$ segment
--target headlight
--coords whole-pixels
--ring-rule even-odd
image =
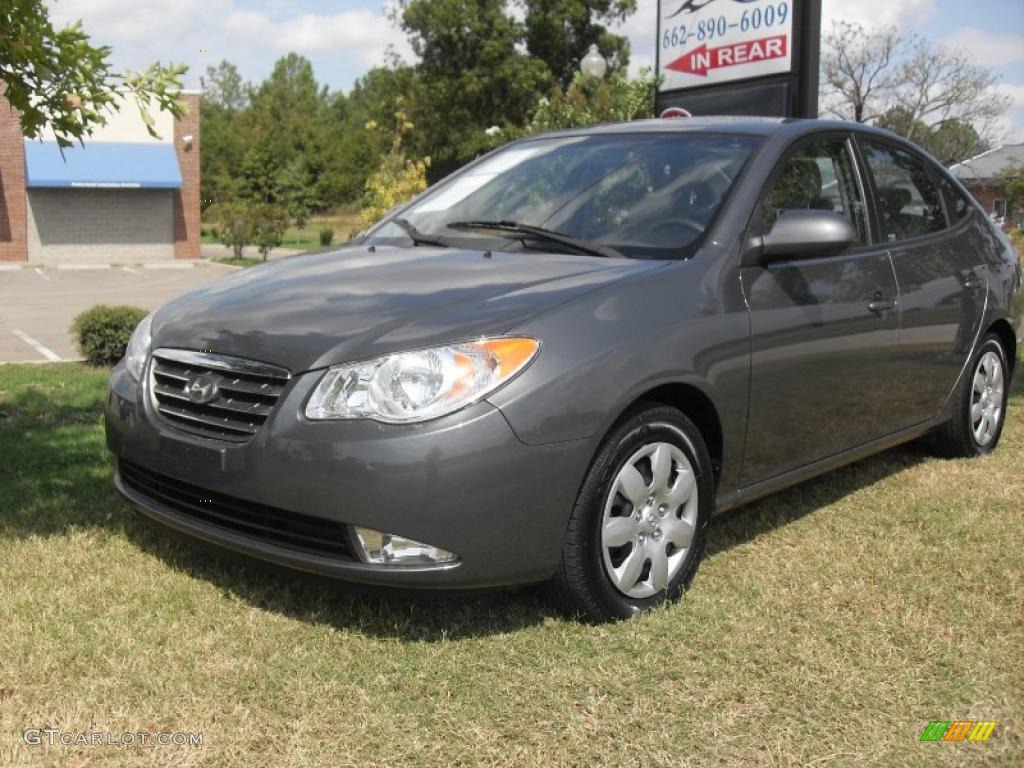
[[[127,370],[137,381],[141,381],[142,376],[151,345],[151,329],[152,313],[141,321],[133,332],[126,349],[124,360]]]
[[[362,362],[332,367],[326,372],[308,401],[305,411],[307,418],[316,420],[366,418],[389,423],[406,423],[424,421],[448,414],[483,398],[508,381],[527,366],[535,356],[541,344],[536,339],[501,337],[394,354]]]

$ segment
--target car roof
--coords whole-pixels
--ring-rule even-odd
[[[893,133],[859,123],[837,120],[742,116],[703,116],[697,117],[664,119],[660,118],[605,124],[557,131],[538,135],[549,137],[603,134],[654,133],[727,133],[768,137],[780,133],[796,135],[818,131],[855,130],[898,139]]]

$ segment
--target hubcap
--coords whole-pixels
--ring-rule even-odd
[[[614,479],[604,506],[601,535],[601,546],[604,564],[611,581],[620,592],[632,598],[648,598],[664,590],[680,571],[693,540],[698,510],[698,493],[693,468],[683,451],[670,443],[658,442],[645,445],[627,460]]]
[[[997,433],[1003,414],[1004,390],[1004,379],[1002,361],[994,351],[988,351],[980,359],[973,377],[972,397],[970,414],[973,437],[978,445],[984,447],[991,443]]]

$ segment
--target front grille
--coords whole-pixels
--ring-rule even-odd
[[[129,489],[186,517],[267,543],[316,555],[353,560],[346,526],[339,522],[289,511],[208,490],[192,484],[165,476],[121,459],[119,463],[119,472],[122,483]]]
[[[268,419],[290,379],[290,373],[282,368],[244,359],[176,349],[159,349],[153,353],[149,381],[153,405],[163,419],[182,431],[205,437],[234,442],[244,442],[250,439]],[[202,378],[213,382],[216,388],[213,398],[200,403],[188,393],[187,386]]]

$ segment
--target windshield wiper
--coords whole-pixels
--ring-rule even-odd
[[[622,257],[621,253],[612,247],[598,244],[540,227],[507,220],[471,220],[448,223],[447,227],[454,229],[488,231],[500,232],[516,239],[527,239],[532,238],[560,244],[591,255],[606,257]]]
[[[427,245],[444,247],[448,247],[440,238],[440,237],[424,233],[419,230],[405,218],[396,217],[389,220],[405,231],[409,238],[413,241],[414,245]]]

